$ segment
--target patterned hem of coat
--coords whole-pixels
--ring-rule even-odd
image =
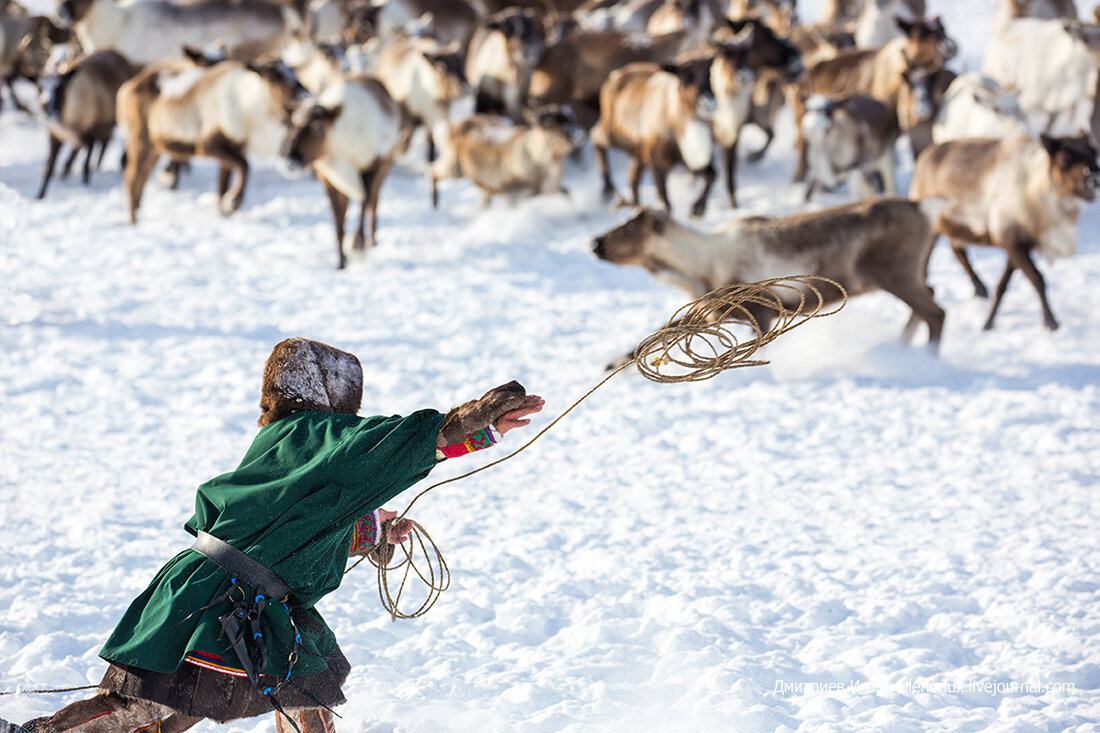
[[[174,673],[160,673],[112,662],[99,686],[100,691],[116,693],[124,697],[141,699],[165,705],[186,716],[208,718],[220,722],[263,715],[273,710],[271,703],[246,678],[183,662]],[[292,678],[276,695],[279,704],[286,709],[336,706],[346,701],[341,688],[350,671],[350,664],[338,646],[327,660],[328,667],[324,672]]]

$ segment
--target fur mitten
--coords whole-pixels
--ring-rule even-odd
[[[441,447],[462,442],[467,436],[492,424],[503,415],[522,406],[526,399],[526,389],[515,380],[489,391],[479,399],[470,401],[452,409],[447,413],[440,429],[437,445]]]

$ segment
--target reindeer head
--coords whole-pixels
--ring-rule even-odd
[[[260,65],[247,64],[247,68],[262,77],[270,85],[279,101],[288,119],[303,100],[309,96],[308,90],[300,83],[292,69],[283,60],[273,60]]]
[[[751,41],[747,46],[746,62],[757,74],[764,69],[774,69],[783,73],[787,80],[792,82],[798,78],[804,71],[800,53],[796,47],[785,39],[778,36],[773,29],[763,22],[752,18],[745,20],[727,20],[728,29],[739,37],[747,28],[752,28]]]
[[[905,54],[915,65],[937,67],[956,56],[958,51],[957,44],[947,36],[946,31],[939,15],[930,20],[924,19],[910,20],[895,15],[895,21],[907,39]]]
[[[903,104],[903,112],[907,119],[900,121],[904,130],[913,127],[920,123],[930,121],[935,115],[937,110],[931,85],[936,71],[923,66],[914,65],[907,58],[907,68],[902,73],[906,94]]]
[[[425,52],[424,56],[437,72],[444,92],[443,97],[448,100],[454,100],[469,92],[469,86],[464,69],[464,54],[457,41],[435,51]]]
[[[594,239],[592,249],[597,258],[619,265],[636,265],[655,271],[655,263],[649,255],[651,249],[649,245],[650,241],[663,235],[669,221],[668,214],[642,207],[634,217],[608,232]]]
[[[756,26],[748,26],[731,40],[720,38],[712,39],[712,44],[717,52],[712,68],[712,83],[716,83],[715,94],[721,94],[752,85],[756,75],[747,61]],[[725,77],[716,81],[715,76]]]
[[[1098,152],[1093,142],[1087,134],[1082,133],[1074,137],[1055,138],[1045,135],[1040,135],[1041,142],[1050,158],[1051,166],[1051,177],[1057,191],[1063,196],[1074,197],[1090,202],[1096,199],[1097,189],[1100,184],[1100,165],[1097,160]]]
[[[1077,20],[1064,20],[1063,25],[1067,34],[1084,45],[1095,60],[1100,61],[1100,25],[1083,23]]]
[[[340,4],[345,41],[349,44],[362,43],[379,36],[379,22],[381,10],[385,7],[385,2],[377,3],[370,0],[353,0],[349,2]]]
[[[530,113],[532,123],[547,131],[558,133],[568,140],[571,148],[578,148],[583,144],[587,136],[584,128],[578,121],[571,107],[564,105],[550,104],[539,107]]]
[[[90,11],[97,0],[62,0],[57,9],[57,17],[65,26],[70,26],[81,21]]]
[[[498,31],[504,35],[511,55],[518,65],[528,68],[533,67],[541,57],[546,45],[546,28],[533,11],[526,9],[510,8],[495,14],[484,26],[489,30]]]
[[[698,59],[693,59],[679,63],[669,63],[661,64],[661,70],[678,78],[683,103],[689,109],[694,109],[696,115],[702,119],[710,119],[718,108],[711,82],[711,66],[714,58],[706,57]]]
[[[292,128],[286,140],[281,154],[288,169],[293,172],[309,166],[325,154],[328,134],[336,120],[342,114],[343,106],[329,107],[315,104],[298,108],[292,120]]]

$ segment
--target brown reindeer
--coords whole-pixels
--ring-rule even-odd
[[[905,37],[895,39],[877,50],[854,50],[842,52],[832,59],[823,61],[810,68],[802,78],[799,91],[792,104],[796,119],[801,119],[804,113],[804,102],[812,94],[821,94],[832,97],[854,94],[868,94],[895,110],[899,108],[905,82],[903,74],[914,66],[938,68],[956,52],[957,48],[947,36],[939,17],[930,20],[906,21],[899,18],[898,23],[906,33]],[[798,158],[794,179],[800,182],[804,176],[806,163],[804,139],[799,131],[795,140]]]
[[[676,65],[640,63],[630,64],[614,72],[601,89],[599,119],[591,134],[598,166],[604,181],[603,195],[610,200],[615,191],[607,159],[607,148],[614,147],[628,153],[632,159],[629,174],[632,203],[638,204],[638,189],[644,168],[649,167],[659,195],[666,209],[671,209],[666,187],[667,173],[681,162],[691,171],[704,179],[704,189],[692,207],[692,216],[702,216],[715,175],[713,163],[713,140],[710,121],[716,107],[710,80],[711,59],[707,58]]]
[[[934,236],[926,212],[934,212],[935,204],[924,205],[900,198],[874,199],[822,211],[778,217],[747,216],[703,233],[678,224],[665,213],[644,209],[626,223],[595,239],[593,248],[597,257],[616,264],[640,266],[698,298],[717,288],[794,274],[815,275],[832,279],[845,288],[851,297],[884,289],[913,309],[904,336],[909,341],[921,319],[928,325],[930,349],[937,350],[944,322],[944,312],[936,303],[924,278]],[[754,312],[763,331],[768,331],[775,313],[762,309]],[[837,300],[841,294],[832,287],[823,291],[829,301]]]
[[[1003,140],[981,139],[957,140],[931,146],[917,159],[910,190],[913,199],[944,198],[950,203],[933,219],[936,232],[949,238],[953,251],[974,285],[976,294],[984,298],[988,292],[970,263],[964,248],[969,244],[1001,247],[1009,255],[984,327],[991,330],[998,307],[1014,271],[1020,269],[1038,292],[1046,327],[1051,330],[1059,328],[1048,302],[1044,278],[1033,261],[1032,252],[1039,252],[1051,260],[1073,255],[1077,246],[1076,224],[1081,201],[1094,201],[1100,176],[1096,148],[1086,135],[1070,138],[1054,138],[1043,135],[1040,142],[1025,136]]]
[[[584,131],[567,106],[548,105],[530,112],[531,124],[517,124],[507,118],[491,115],[475,115],[460,122],[451,129],[443,154],[432,167],[432,187],[434,192],[438,180],[461,176],[473,182],[482,191],[482,205],[487,206],[494,194],[542,194],[567,193],[562,184],[564,158],[584,139]]]
[[[485,20],[475,31],[467,49],[465,72],[466,79],[476,93],[475,108],[476,113],[504,114],[516,120],[520,120],[526,103],[532,73],[546,46],[546,28],[534,11],[512,8],[498,13]]]
[[[350,200],[361,202],[359,224],[350,249],[359,253],[376,244],[377,210],[380,189],[398,151],[404,148],[413,127],[403,119],[400,107],[379,80],[364,75],[327,88],[314,103],[297,111],[295,124],[282,150],[290,170],[312,167],[325,189],[331,205],[338,248],[338,266],[341,270],[346,264],[345,241],[345,217]],[[364,231],[367,214],[372,218],[368,236]]]
[[[50,79],[49,92],[43,107],[49,135],[49,150],[44,175],[37,198],[44,198],[59,152],[65,142],[73,148],[62,174],[66,176],[80,149],[86,150],[83,168],[83,183],[90,183],[92,157],[97,144],[100,148],[96,168],[101,164],[107,144],[113,135],[116,119],[116,96],[121,85],[136,74],[138,69],[120,54],[109,49],[78,57],[60,71],[56,78]]]
[[[903,74],[905,85],[900,91],[897,115],[900,128],[906,130],[914,159],[925,149],[933,143],[933,129],[949,88],[957,77],[957,73],[942,67],[938,68],[910,65]]]
[[[117,104],[117,118],[124,124],[127,161],[123,183],[128,196],[130,220],[134,224],[146,182],[160,154],[167,154],[177,161],[194,156],[215,158],[220,166],[217,188],[221,213],[229,215],[241,207],[249,169],[246,155],[268,156],[278,153],[294,107],[307,93],[283,62],[270,62],[259,67],[229,60],[204,69],[190,60],[180,59],[150,65],[119,89]]]
[[[750,117],[747,121],[752,123],[765,132],[766,139],[762,147],[748,156],[749,162],[754,163],[762,159],[774,138],[774,131],[778,114],[784,103],[787,88],[801,77],[804,70],[800,53],[794,45],[780,36],[768,25],[756,19],[750,18],[742,20],[727,20],[728,28],[716,33],[714,42],[720,46],[729,32],[738,37],[751,30],[745,62],[755,77]],[[727,146],[727,140],[720,140],[728,163],[731,154]]]
[[[578,26],[569,29],[559,40],[547,48],[532,74],[529,89],[530,101],[536,104],[568,104],[585,127],[592,128],[599,115],[600,89],[612,72],[628,64],[640,62],[671,63],[691,45],[692,39],[685,33],[668,34],[654,38],[640,32],[617,30],[587,30]]]

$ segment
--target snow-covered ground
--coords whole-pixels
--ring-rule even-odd
[[[664,385],[621,374],[517,459],[425,496],[413,513],[439,543],[453,571],[452,587],[424,619],[392,623],[379,606],[373,573],[360,567],[321,606],[354,667],[338,727],[346,733],[396,731],[1100,731],[1100,208],[1088,207],[1080,223],[1081,253],[1044,269],[1061,331],[1044,332],[1034,291],[1021,278],[1012,284],[994,332],[980,330],[986,309],[947,250],[935,252],[930,278],[948,315],[941,359],[897,343],[908,311],[885,293],[858,298],[836,316],[807,325],[769,348],[770,366],[729,372],[699,385]],[[270,164],[257,164],[243,210],[229,219],[216,215],[212,167],[201,162],[174,194],[151,182],[137,227],[126,225],[115,150],[91,187],[58,180],[44,202],[33,200],[47,146],[37,123],[8,110],[0,122],[0,690],[63,687],[97,682],[106,666],[96,652],[128,603],[190,538],[183,530],[197,484],[236,465],[254,434],[262,364],[274,343],[293,334],[320,339],[359,354],[366,371],[364,415],[449,407],[513,377],[548,399],[541,427],[603,377],[603,365],[664,321],[685,299],[644,272],[597,262],[588,241],[628,215],[600,205],[591,165],[570,170],[571,199],[548,197],[482,210],[466,182],[444,183],[442,209],[432,211],[418,154],[405,160],[383,187],[379,248],[338,273],[328,204],[315,180],[285,181]],[[792,164],[789,122],[766,162],[741,169],[741,200],[754,213],[794,211],[802,192],[787,185]],[[992,3],[933,2],[974,68]],[[22,721],[80,698],[74,694],[0,696],[0,717]],[[985,280],[997,278],[1004,255],[973,252]],[[433,479],[457,474],[504,453],[443,464]],[[272,718],[193,730],[271,731]],[[734,215],[716,194],[706,221],[715,224]],[[691,184],[680,175],[674,194],[682,214]],[[522,444],[519,430],[501,448]]]

